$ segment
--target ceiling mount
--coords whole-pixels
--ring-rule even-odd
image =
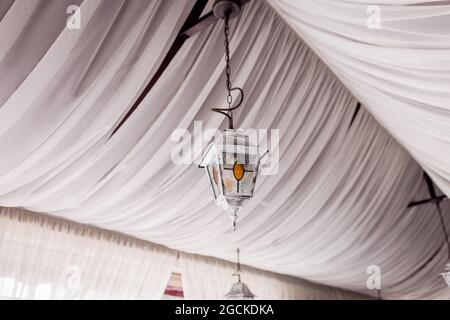
[[[239,15],[241,7],[241,1],[237,0],[215,0],[215,2],[213,6],[213,11],[215,16],[220,19],[225,19],[228,13],[228,18],[233,18]]]

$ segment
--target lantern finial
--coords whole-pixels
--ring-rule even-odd
[[[233,231],[236,231],[237,225],[238,215],[235,213],[231,216],[232,224]]]

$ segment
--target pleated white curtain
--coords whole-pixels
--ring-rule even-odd
[[[398,0],[381,1],[321,0],[267,0],[329,66],[342,81],[399,143],[403,145],[428,173],[446,195],[450,197],[450,15],[450,5],[448,1]]]
[[[347,299],[373,299],[368,296],[318,284],[292,277],[281,275],[244,266],[241,266],[242,281],[247,284],[254,295],[255,299],[270,300],[310,300],[319,299],[324,300]],[[186,299],[200,300],[201,299],[225,299],[225,294],[229,292],[232,284],[238,280],[232,276],[236,269],[235,264],[214,258],[196,255],[180,254],[180,262],[182,273],[184,295]]]
[[[85,226],[15,208],[0,208],[0,299],[161,299],[165,289],[176,258],[176,252],[162,247],[89,226]]]
[[[179,255],[183,282],[183,289],[186,299],[221,299],[235,280],[231,275],[236,267],[231,263],[218,259],[176,252],[163,247],[90,226],[86,226],[16,208],[0,208],[0,299],[161,299],[176,260]],[[367,299],[370,297],[343,290],[313,283],[303,280],[243,266],[242,271],[243,279],[257,295],[257,299]]]

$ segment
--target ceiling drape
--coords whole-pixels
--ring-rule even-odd
[[[300,35],[316,52],[338,76],[350,90],[367,108],[398,142],[402,144],[429,174],[448,197],[450,193],[450,82],[450,4],[446,1],[416,1],[412,0],[386,1],[377,1],[376,9],[368,7],[372,1],[280,0],[268,0]],[[379,17],[379,28],[375,28],[373,20]]]
[[[193,1],[84,1],[80,4],[81,30],[66,29],[66,8],[78,2],[64,1],[15,1],[0,24],[0,36],[2,43],[0,50],[0,73],[1,77],[0,98],[0,136],[0,149],[5,150],[0,160],[2,204],[7,206],[17,205],[17,198],[24,206],[43,209],[38,203],[48,202],[50,194],[56,195],[62,186],[67,186],[66,191],[75,196],[76,190],[69,191],[71,183],[80,173],[80,169],[89,167],[100,150],[105,147],[107,139],[116,125],[162,61],[191,7]],[[63,207],[60,203],[67,203],[68,198],[62,199],[58,195],[50,208],[44,209],[50,212]],[[86,188],[86,184],[77,182],[78,192]],[[47,186],[52,185],[52,192],[43,185],[44,180]],[[78,201],[73,198],[69,208]]]
[[[187,252],[212,256],[233,261],[236,247],[242,248],[242,263],[263,269],[299,277],[333,286],[366,293],[367,266],[379,265],[382,271],[382,295],[386,298],[448,298],[448,289],[438,274],[445,266],[447,249],[434,208],[427,205],[407,210],[408,202],[428,197],[420,165],[363,109],[353,119],[357,101],[320,59],[299,38],[265,1],[251,1],[231,26],[231,60],[233,84],[242,86],[247,94],[244,105],[235,115],[237,127],[248,128],[279,129],[281,143],[270,145],[272,156],[279,155],[279,172],[259,177],[254,198],[242,211],[237,233],[231,233],[229,218],[214,205],[205,174],[193,164],[177,165],[170,160],[176,143],[171,137],[175,129],[187,129],[197,140],[201,137],[194,130],[194,121],[202,121],[203,128],[225,128],[223,116],[210,112],[210,107],[223,105],[225,98],[222,25],[218,23],[189,39],[140,106],[110,140],[110,134],[169,47],[192,5],[193,1],[82,1],[82,29],[69,31],[64,28],[65,6],[58,1],[15,1],[0,23],[0,35],[6,37],[0,48],[1,101],[0,118],[0,206],[18,206],[117,231]],[[29,50],[28,31],[44,38],[35,50]],[[39,19],[47,14],[47,5],[64,14],[60,19]],[[202,150],[194,150],[196,163]]]

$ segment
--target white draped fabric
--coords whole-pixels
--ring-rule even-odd
[[[363,299],[368,299],[368,296],[358,294],[336,288],[324,286],[299,279],[243,266],[241,270],[242,281],[248,285],[256,300],[260,299],[265,300],[307,300],[324,299],[328,300],[341,299],[350,299],[354,300]],[[216,300],[225,299],[225,294],[229,292],[232,284],[237,281],[236,277],[230,277],[236,270],[235,265],[225,261],[203,256],[182,254],[180,257],[182,274],[184,295],[186,299],[200,300],[203,299],[212,299]]]
[[[161,299],[165,289],[176,258],[176,252],[159,246],[114,233],[37,214],[14,208],[13,209],[1,208],[0,216],[0,299]]]
[[[75,1],[14,1],[0,23],[0,151],[0,206],[18,206],[121,232],[180,250],[234,261],[235,247],[241,247],[243,264],[355,291],[366,293],[367,266],[378,265],[382,271],[382,297],[387,298],[449,298],[448,288],[438,274],[445,266],[447,250],[433,205],[406,209],[410,200],[428,197],[420,165],[363,109],[352,122],[356,101],[350,93],[267,3],[251,0],[238,20],[233,20],[231,41],[233,84],[242,86],[247,95],[244,105],[236,114],[236,126],[244,128],[280,129],[280,143],[271,146],[273,156],[279,153],[280,165],[277,174],[259,177],[255,196],[242,211],[237,233],[231,233],[228,217],[214,205],[204,173],[193,165],[176,165],[170,159],[175,143],[169,138],[176,128],[185,128],[194,134],[193,121],[202,121],[203,128],[225,127],[224,117],[209,111],[210,107],[222,105],[225,99],[222,24],[217,24],[189,39],[142,104],[110,140],[110,134],[144,84],[154,72],[192,6],[193,1],[81,1],[82,29],[72,30],[64,29],[65,6]],[[199,159],[202,150],[196,150],[194,158]],[[424,148],[430,157],[436,153]]]
[[[397,0],[384,1],[314,0],[268,0],[338,76],[349,89],[368,109],[396,140],[402,144],[430,175],[446,195],[450,196],[450,7],[449,1]],[[379,17],[379,29],[375,27],[375,19]],[[375,3],[377,8],[369,7],[370,3]]]
[[[179,256],[183,282],[183,289],[186,299],[221,299],[235,279],[231,277],[235,265],[217,259],[195,255],[182,254],[166,248],[119,234],[93,227],[70,222],[17,208],[0,208],[0,294],[0,299],[161,299],[175,265],[175,259]],[[243,275],[246,281],[258,294],[258,299],[365,299],[366,297],[342,290],[312,283],[292,277],[284,276],[243,266]]]

